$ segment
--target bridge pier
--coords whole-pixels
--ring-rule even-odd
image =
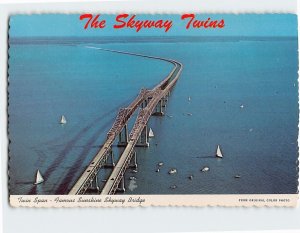
[[[154,110],[155,111],[151,114],[157,116],[162,116],[164,115],[163,108],[163,100],[161,99],[158,103]]]
[[[166,108],[168,99],[168,97],[166,96],[162,98],[162,107],[165,108]]]
[[[137,147],[149,147],[148,136],[148,129],[147,124],[142,131],[140,136],[136,144]]]
[[[122,130],[119,135],[119,141],[117,146],[122,147],[127,146],[128,142],[128,128],[127,124],[125,124]]]
[[[114,157],[112,149],[110,149],[109,153],[106,158],[105,161],[104,167],[107,168],[111,168],[115,167]]]
[[[125,186],[125,180],[124,176],[123,176],[119,184],[117,189],[115,190],[118,192],[123,192],[124,193],[126,191]]]
[[[142,109],[146,107],[147,107],[148,102],[148,98],[147,98],[141,103],[141,107]]]
[[[99,188],[98,182],[97,173],[94,179],[90,181],[90,185],[89,190],[99,192],[100,190],[100,186]]]
[[[129,167],[132,168],[137,168],[138,166],[137,162],[137,158],[136,154],[137,154],[135,150],[133,153],[133,155],[130,162]]]

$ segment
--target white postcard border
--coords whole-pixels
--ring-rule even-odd
[[[233,206],[249,207],[253,206],[260,207],[268,206],[269,207],[296,207],[298,199],[298,194],[259,194],[227,195],[220,194],[220,195],[211,194],[201,195],[184,195],[179,195],[10,195],[10,203],[12,207],[89,207],[136,207],[143,206],[141,207],[156,206],[188,206],[195,207],[214,206],[235,207]]]
[[[180,208],[165,207],[163,208],[148,208],[146,213],[143,208],[137,208],[133,211],[126,209],[119,213],[116,208],[110,212],[97,210],[85,208],[78,213],[78,208],[71,209],[52,212],[48,209],[44,208],[39,208],[29,212],[27,208],[19,208],[17,211],[9,205],[9,196],[7,188],[8,181],[7,160],[8,162],[7,149],[8,141],[6,131],[7,127],[6,108],[6,100],[7,50],[7,26],[8,16],[17,12],[29,14],[34,13],[45,13],[50,11],[64,13],[70,13],[82,11],[92,6],[95,11],[102,8],[113,11],[112,7],[107,4],[102,4],[103,0],[90,0],[95,3],[79,3],[75,6],[67,2],[74,1],[70,0],[46,0],[42,2],[55,2],[55,4],[28,4],[33,1],[23,0],[14,1],[8,0],[2,0],[0,4],[0,18],[1,24],[0,31],[1,57],[0,55],[1,77],[0,101],[1,111],[1,150],[2,160],[0,168],[2,180],[0,188],[0,220],[3,215],[3,225],[1,220],[0,225],[4,227],[4,232],[27,232],[36,233],[41,232],[48,233],[57,231],[59,228],[61,232],[67,232],[71,231],[75,233],[94,230],[94,224],[82,224],[82,222],[87,221],[93,222],[103,218],[107,223],[102,227],[102,231],[111,230],[111,225],[115,223],[115,218],[119,217],[119,224],[125,226],[133,217],[135,220],[135,227],[148,233],[150,230],[169,231],[198,231],[219,230],[223,231],[232,230],[242,230],[299,229],[299,225],[300,209],[298,200],[298,208],[288,211],[284,208],[261,208],[257,209],[253,208],[241,209],[237,212],[235,208],[202,208],[198,209],[190,207]],[[236,9],[229,13],[241,13],[249,11],[256,13],[272,12],[275,13],[280,9],[285,13],[296,13],[297,0],[289,1],[273,0],[265,0],[263,4],[256,4],[257,1],[238,1]],[[192,4],[194,8],[196,3],[199,8],[204,4],[208,4],[215,5],[215,2],[210,0],[202,0]],[[285,8],[279,8],[278,3],[290,4],[291,11],[285,12]],[[32,224],[33,219],[49,219],[50,216],[52,222],[48,224],[43,221],[35,222],[34,228]],[[154,1],[148,1],[157,6],[150,8],[154,11],[164,9]],[[222,216],[222,221],[217,224],[213,224],[213,217],[218,217]],[[159,221],[154,224],[149,224],[149,218],[153,220],[158,218],[163,218],[163,221]],[[249,3],[252,2],[254,6],[251,10],[245,3]],[[141,0],[142,9],[147,10],[147,6]],[[132,228],[124,228],[123,232],[132,232]],[[182,5],[175,4],[175,8],[183,10]],[[300,25],[298,22],[298,38],[300,35]],[[22,220],[22,224],[16,224],[16,220]],[[72,224],[62,224],[66,221],[72,221]],[[189,3],[186,1],[181,1],[183,5]],[[23,4],[8,5],[16,2]],[[198,224],[199,218],[201,218],[201,224]],[[41,1],[37,0],[33,2],[41,3]],[[224,0],[223,3],[228,3],[228,0]],[[298,16],[300,11],[298,6]],[[75,0],[78,2],[82,0]],[[5,6],[1,4],[8,4]]]

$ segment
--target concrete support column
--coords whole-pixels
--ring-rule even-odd
[[[141,107],[142,109],[146,107],[147,107],[148,102],[148,98],[142,101],[144,102],[141,103]]]
[[[133,155],[131,159],[129,167],[132,168],[137,168],[138,164],[137,163],[137,158],[136,154],[137,154],[135,150],[133,153]]]
[[[112,149],[109,150],[111,151],[109,151],[107,156],[106,159],[104,166],[106,168],[111,168],[115,167],[114,156]]]
[[[92,191],[94,191],[98,193],[100,190],[98,183],[98,180],[97,173],[94,179],[90,181],[90,188],[88,188]]]
[[[119,135],[119,139],[118,146],[122,147],[123,146],[127,146],[128,142],[128,128],[127,124],[125,124],[122,130]]]
[[[146,125],[143,130],[138,141],[136,145],[138,147],[149,147],[148,136],[148,129],[147,125]]]
[[[163,100],[161,99],[158,103],[152,115],[161,116],[165,115],[164,114],[163,109]]]
[[[162,107],[165,108],[166,108],[167,104],[167,96],[166,96],[162,98]]]
[[[126,191],[125,186],[125,180],[124,176],[123,176],[118,186],[117,191],[119,192],[123,192],[124,193]]]

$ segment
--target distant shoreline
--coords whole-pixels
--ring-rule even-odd
[[[229,42],[252,41],[283,41],[298,40],[298,37],[292,36],[269,37],[245,36],[226,36],[222,37],[218,36],[123,36],[119,37],[113,36],[107,36],[103,37],[9,37],[9,44],[63,44],[69,44],[96,43],[100,44],[115,43],[156,43],[154,42],[163,43],[174,43],[187,42],[191,43],[195,42]]]

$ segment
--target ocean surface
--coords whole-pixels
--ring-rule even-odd
[[[103,143],[119,109],[128,105],[137,95],[141,88],[151,88],[167,76],[173,67],[167,62],[98,50],[87,46],[119,50],[174,59],[184,64],[184,69],[169,99],[165,117],[152,116],[149,123],[156,137],[150,139],[150,148],[137,148],[138,172],[134,174],[129,169],[125,178],[126,194],[288,194],[297,193],[298,179],[298,143],[298,84],[297,79],[298,63],[298,38],[230,38],[204,39],[187,38],[155,39],[139,38],[90,40],[77,38],[68,40],[63,38],[53,40],[32,38],[10,38],[9,61],[9,154],[9,186],[11,194],[67,194]],[[46,181],[38,186],[33,185],[37,168],[41,171]],[[107,169],[98,173],[100,186],[111,170]],[[221,147],[224,158],[219,160],[214,156],[218,143]],[[58,123],[62,114],[67,118],[67,124],[63,125]],[[123,149],[113,147],[116,159]],[[176,168],[178,173],[171,175],[167,174],[171,168]],[[156,172],[158,162],[164,163],[159,172]],[[211,169],[207,172],[200,172],[205,165]],[[130,180],[129,176],[135,176],[137,180]],[[175,190],[169,187],[176,185]],[[191,181],[189,175],[194,177]],[[239,179],[234,177],[240,175]]]

